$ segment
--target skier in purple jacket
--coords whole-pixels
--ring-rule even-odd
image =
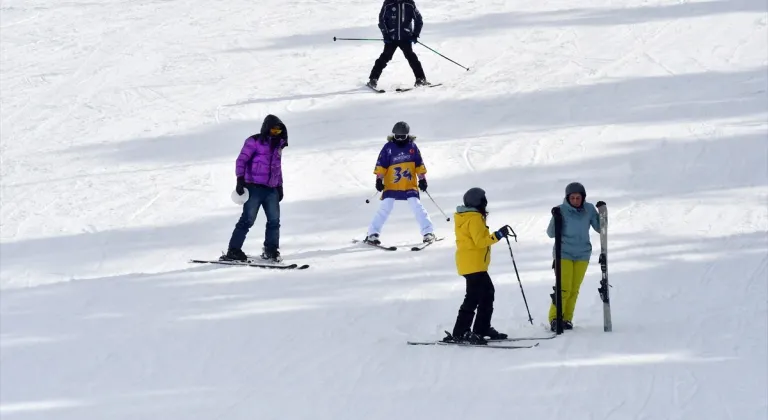
[[[270,114],[265,117],[259,134],[252,135],[246,139],[239,155],[236,160],[237,194],[242,195],[248,189],[249,197],[243,206],[243,212],[232,233],[227,252],[219,260],[238,261],[246,261],[248,256],[241,250],[246,236],[256,219],[259,208],[263,207],[267,219],[262,259],[277,262],[281,261],[279,250],[280,207],[279,203],[283,198],[283,180],[281,166],[282,149],[288,145],[287,128],[278,117]]]

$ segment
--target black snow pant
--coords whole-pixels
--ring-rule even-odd
[[[464,276],[466,280],[466,293],[465,298],[459,310],[455,325],[453,331],[453,336],[459,336],[471,328],[474,319],[474,326],[471,331],[479,335],[485,334],[491,327],[495,289],[488,272],[476,272]],[[475,319],[475,311],[477,308],[477,318]]]
[[[409,41],[390,41],[392,42],[385,43],[383,51],[380,56],[375,62],[370,74],[370,79],[376,79],[378,80],[382,72],[392,58],[397,48],[400,48],[408,62],[417,80],[426,78],[424,71],[420,62],[413,50],[413,44]]]

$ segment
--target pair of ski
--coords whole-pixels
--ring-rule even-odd
[[[247,261],[217,260],[190,259],[189,263],[208,264],[213,264],[233,266],[243,266],[259,268],[288,270],[295,269],[301,270],[309,268],[309,264],[298,265],[300,264],[292,263],[274,262],[263,260],[259,257],[247,256]]]
[[[388,246],[380,244],[376,244],[362,240],[357,239],[353,239],[352,242],[354,243],[358,243],[377,248],[382,250],[389,251],[395,251],[399,248],[396,246]],[[439,237],[434,240],[430,242],[425,242],[421,244],[410,247],[411,251],[419,251],[424,249],[435,242],[441,241],[445,239],[444,237]]]
[[[289,264],[264,261],[257,257],[247,256],[249,258],[245,261],[217,260],[211,260],[193,259],[189,261],[190,263],[205,264],[214,264],[234,266],[244,266],[269,269],[281,269],[285,270],[296,269],[301,270],[309,268],[308,264],[301,265],[294,263]],[[395,246],[388,246],[373,244],[363,240],[353,239],[352,243],[361,243],[365,245],[381,249],[387,251],[395,251],[399,248]],[[444,237],[439,237],[431,242],[427,242],[411,247],[411,251],[419,251],[424,249],[435,242],[444,240]]]
[[[524,349],[536,347],[541,343],[536,342],[532,344],[504,344],[502,343],[529,341],[543,340],[547,340],[555,338],[555,334],[539,337],[512,337],[504,339],[489,339],[487,344],[474,344],[463,342],[446,342],[441,340],[425,341],[407,341],[407,345],[444,345],[453,346],[474,347],[498,349]],[[447,336],[451,334],[446,331]]]
[[[430,87],[428,88],[440,86],[443,84],[441,83],[437,83],[439,84],[434,84],[422,86],[407,88],[398,88],[394,90],[397,92],[407,92],[412,90],[421,88],[426,87]],[[386,90],[377,88],[372,86],[368,84],[364,85],[377,93],[386,93]]]

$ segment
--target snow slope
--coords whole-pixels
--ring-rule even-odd
[[[429,79],[445,86],[401,94],[376,95],[361,87],[382,45],[376,42],[333,42],[333,37],[378,37],[375,19],[381,3],[360,0],[104,1],[4,0],[0,6],[1,117],[0,208],[0,418],[31,420],[350,419],[499,418],[540,419],[766,419],[768,413],[768,7],[763,0],[697,1],[419,1],[426,22],[421,41],[469,68],[468,72],[422,47],[415,46]],[[363,201],[374,192],[371,172],[384,138],[397,120],[408,120],[425,156],[432,198],[450,214],[467,188],[480,185],[489,192],[491,229],[509,223],[520,237],[512,247],[535,325],[530,326],[506,243],[493,247],[491,274],[497,287],[494,326],[517,336],[543,332],[551,289],[551,242],[545,234],[550,208],[561,201],[565,184],[576,179],[586,184],[589,201],[606,200],[609,209],[614,332],[602,332],[597,244],[576,312],[576,330],[527,351],[405,346],[407,339],[439,338],[452,325],[465,288],[453,265],[453,227],[428,198],[424,200],[440,233],[448,238],[423,252],[381,252],[349,243],[363,235],[376,206]],[[244,138],[256,131],[267,112],[280,116],[289,127],[290,147],[285,151],[281,246],[286,258],[313,265],[304,272],[285,272],[189,265],[188,258],[216,258],[225,247],[240,210],[228,199],[234,184],[234,161]],[[383,234],[386,244],[418,243],[418,229],[406,206],[397,207]],[[387,90],[414,80],[399,52],[379,82]],[[264,220],[261,214],[245,250],[260,251]]]

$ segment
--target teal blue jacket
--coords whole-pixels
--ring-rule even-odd
[[[561,258],[576,261],[589,261],[592,253],[592,246],[590,241],[589,232],[590,225],[596,232],[600,232],[600,227],[599,214],[594,205],[585,201],[581,209],[573,208],[566,198],[560,206],[559,204],[563,218]],[[552,216],[547,231],[547,235],[553,239],[555,235],[554,216]],[[554,257],[554,246],[553,248],[553,259]]]

